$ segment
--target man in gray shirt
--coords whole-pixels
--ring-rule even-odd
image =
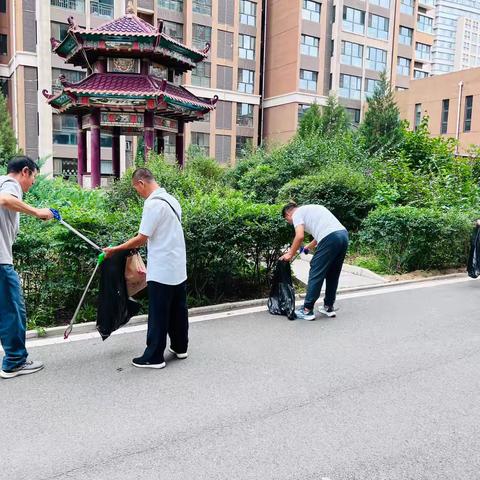
[[[25,346],[26,334],[26,311],[19,277],[13,266],[12,247],[19,229],[19,214],[24,213],[44,220],[53,219],[53,214],[48,208],[38,209],[30,206],[22,201],[23,196],[32,186],[39,169],[38,165],[31,159],[25,156],[16,156],[9,161],[7,168],[7,175],[0,177],[0,341],[5,352],[0,373],[0,377],[9,378],[37,372],[43,368],[43,363],[38,361],[27,361],[28,354]]]

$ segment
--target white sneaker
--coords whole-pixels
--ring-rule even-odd
[[[300,309],[295,310],[295,315],[297,319],[310,321],[315,320],[315,314],[313,310],[309,311],[304,308],[300,308]]]
[[[336,312],[334,309],[334,307],[328,307],[324,305],[324,306],[319,307],[318,311],[321,314],[331,318],[336,317]]]
[[[12,370],[0,370],[0,377],[5,378],[11,378],[22,375],[26,375],[38,372],[39,371],[44,368],[44,364],[39,361],[26,361],[24,364]]]
[[[187,352],[183,353],[178,353],[174,351],[171,347],[169,347],[169,351],[173,354],[179,359],[186,359],[188,357],[188,353]]]

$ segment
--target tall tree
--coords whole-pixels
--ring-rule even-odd
[[[311,135],[334,135],[340,132],[347,130],[350,124],[345,108],[339,104],[336,96],[330,95],[326,104],[322,109],[316,102],[308,109],[300,120],[298,132],[300,137],[304,138]]]
[[[372,95],[367,98],[367,108],[364,119],[360,127],[360,131],[366,148],[372,154],[377,154],[382,155],[396,149],[402,141],[403,137],[403,125],[400,118],[400,113],[396,103],[393,90],[385,72],[381,72],[380,81],[376,86]]]
[[[11,118],[8,110],[6,98],[0,92],[0,165],[5,165],[8,161],[17,151],[17,142],[11,122]]]

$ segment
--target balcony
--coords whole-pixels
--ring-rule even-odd
[[[419,6],[422,6],[428,10],[429,9],[431,9],[435,7],[434,0],[419,0],[418,2]]]
[[[50,0],[51,6],[52,6],[69,10],[72,10],[80,12],[84,12],[85,10],[85,4],[84,0]]]
[[[92,14],[101,17],[109,18],[113,18],[114,10],[114,8],[112,4],[106,3],[99,1],[92,0],[90,4],[91,4],[90,10]]]

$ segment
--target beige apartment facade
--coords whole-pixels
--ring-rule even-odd
[[[219,97],[216,110],[203,121],[188,124],[185,133],[185,147],[194,144],[221,163],[232,163],[248,144],[258,144],[258,132],[260,97],[260,75],[262,16],[262,3],[256,0],[134,0],[133,5],[138,16],[155,26],[162,19],[164,31],[186,44],[203,49],[206,43],[211,43],[208,60],[192,72],[173,80],[182,84],[196,95],[206,98]],[[45,101],[42,91],[52,92],[58,87],[58,75],[65,75],[69,81],[80,81],[87,71],[64,64],[61,58],[52,54],[50,37],[61,40],[68,29],[67,17],[73,16],[77,24],[83,27],[94,28],[111,19],[122,16],[126,12],[127,0],[5,0],[5,12],[1,11],[4,3],[0,0],[0,84],[7,96],[14,126],[20,146],[27,154],[45,159],[43,172],[66,177],[76,174],[77,129],[75,116],[55,115]],[[111,138],[102,134],[102,184],[107,184],[112,173]],[[121,165],[122,171],[132,163],[137,142],[135,138],[121,136]],[[175,139],[167,137],[165,141],[165,153],[170,159],[175,159]],[[5,39],[7,46],[2,52],[1,45]]]
[[[265,70],[265,86],[263,104],[263,134],[269,143],[282,143],[289,139],[297,130],[299,118],[313,102],[324,105],[329,94],[335,94],[346,108],[354,124],[359,122],[363,115],[366,97],[372,94],[381,72],[385,70],[396,90],[407,89],[411,79],[429,75],[431,70],[431,51],[433,43],[433,6],[429,0],[343,0],[327,1],[297,0],[268,0],[265,7],[267,14],[265,42],[266,55]]]
[[[429,117],[429,129],[432,136],[441,136],[458,139],[458,146],[457,153],[466,155],[472,145],[480,145],[480,68],[469,69],[413,81],[407,91],[397,92],[396,96],[402,119],[407,120],[412,128],[416,128],[425,116]]]

